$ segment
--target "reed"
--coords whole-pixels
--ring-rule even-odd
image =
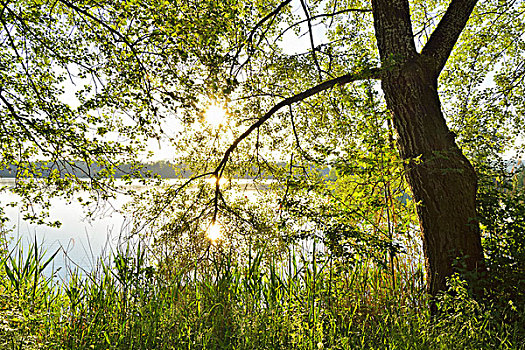
[[[2,258],[0,347],[8,349],[255,349],[477,349],[483,348],[508,349],[523,347],[522,329],[518,323],[503,323],[493,318],[489,309],[470,298],[463,282],[457,279],[450,281],[455,295],[444,295],[440,301],[442,316],[433,319],[427,311],[429,302],[424,290],[424,275],[421,264],[407,259],[395,260],[392,267],[364,257],[347,262],[328,256],[291,248],[284,259],[266,259],[263,250],[250,252],[242,258],[222,246],[211,246],[209,256],[198,264],[187,264],[187,269],[167,274],[156,269],[140,244],[134,251],[130,246],[116,252],[108,259],[101,259],[91,272],[83,274],[72,268],[62,282],[44,277],[43,272],[53,258],[44,259],[36,241],[25,255],[20,245]]]

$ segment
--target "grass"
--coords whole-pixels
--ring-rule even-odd
[[[433,318],[428,311],[428,298],[424,291],[424,275],[421,264],[406,259],[397,261],[392,268],[364,258],[351,263],[321,255],[315,256],[293,249],[281,260],[266,260],[263,251],[251,252],[245,258],[223,246],[211,246],[207,256],[183,270],[172,270],[148,265],[150,261],[145,250],[139,247],[135,250],[127,248],[114,254],[109,263],[102,260],[88,275],[72,270],[64,281],[44,277],[42,272],[52,259],[44,259],[35,241],[25,253],[20,246],[4,254],[1,271],[0,302],[0,349],[514,349],[525,348],[522,324],[517,320],[504,322],[495,316],[490,307],[478,303],[470,297],[463,282],[457,279],[451,280],[452,294],[443,295],[440,301],[441,315]],[[523,315],[524,310],[514,306],[516,315]]]

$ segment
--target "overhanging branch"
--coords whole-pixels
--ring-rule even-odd
[[[381,68],[368,68],[357,72],[348,74],[332,79],[328,80],[302,92],[285,99],[280,102],[273,107],[253,124],[243,133],[237,138],[234,141],[226,151],[222,159],[213,173],[217,177],[216,185],[219,191],[219,179],[221,176],[232,152],[236,149],[239,143],[249,136],[252,132],[260,127],[278,111],[282,108],[301,101],[319,93],[329,89],[337,85],[342,85],[356,81],[367,79],[380,79],[381,73]]]

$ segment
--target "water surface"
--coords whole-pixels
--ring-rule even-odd
[[[8,248],[12,249],[18,241],[26,251],[29,244],[37,240],[39,247],[46,251],[46,256],[51,256],[55,251],[60,250],[53,262],[46,270],[46,275],[51,275],[53,271],[60,270],[57,275],[65,277],[65,270],[78,268],[89,272],[101,256],[107,257],[110,252],[115,250],[125,240],[121,239],[131,232],[131,217],[121,213],[121,209],[131,198],[120,193],[115,198],[99,203],[94,217],[87,217],[84,208],[76,201],[70,202],[62,198],[51,198],[50,221],[59,220],[62,225],[58,228],[41,225],[31,224],[23,219],[23,215],[17,207],[7,206],[7,203],[16,202],[20,199],[8,190],[0,194],[0,204],[9,220],[5,223],[3,228],[9,238]],[[259,192],[251,180],[235,180],[235,191],[242,192],[252,198],[256,198]],[[11,178],[0,178],[0,187],[7,186],[13,186],[15,180]],[[164,182],[169,185],[179,184],[187,180],[169,179]],[[138,183],[131,187],[139,190],[148,188]],[[74,197],[82,197],[81,193]]]

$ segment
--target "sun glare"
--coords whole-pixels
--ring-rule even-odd
[[[215,176],[213,176],[205,180],[209,185],[214,186],[217,184],[217,177]],[[228,179],[224,177],[220,177],[218,183],[219,181],[219,186],[221,186],[225,185],[228,181]]]
[[[217,128],[220,126],[225,124],[226,120],[226,111],[222,106],[215,104],[213,104],[209,106],[204,115],[206,120],[212,127]]]
[[[220,225],[216,222],[210,225],[207,231],[207,236],[211,241],[215,242],[221,238],[222,237]]]

